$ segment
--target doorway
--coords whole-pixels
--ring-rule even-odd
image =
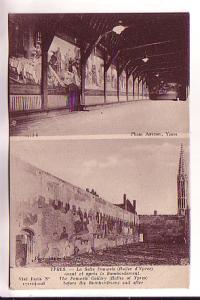
[[[16,266],[24,266],[30,263],[31,263],[32,259],[33,259],[34,245],[34,232],[30,229],[23,229],[21,233],[16,236]]]

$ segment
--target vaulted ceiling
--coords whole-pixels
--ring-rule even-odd
[[[166,81],[175,82],[184,82],[188,84],[189,80],[189,14],[185,13],[98,13],[87,13],[85,14],[40,14],[20,15],[23,22],[35,22],[44,31],[46,35],[57,34],[63,38],[67,35],[76,37],[80,45],[89,54],[93,46],[98,42],[97,47],[103,50],[107,64],[113,63],[120,68],[126,70],[128,74],[133,74],[136,76],[144,76],[150,83],[156,74]],[[119,20],[127,28],[119,35],[112,31],[113,27],[119,24]],[[145,64],[142,59],[145,55],[150,59]],[[14,18],[19,18],[19,15],[11,15]]]

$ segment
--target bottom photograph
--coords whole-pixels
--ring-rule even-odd
[[[10,281],[11,288],[57,288],[96,287],[94,285],[126,287],[161,287],[176,286],[177,274],[182,274],[177,283],[178,287],[187,287],[190,258],[190,228],[189,173],[189,144],[188,139],[156,139],[124,139],[36,140],[10,140]],[[168,284],[158,276],[167,270],[165,276],[170,279]],[[151,275],[144,273],[145,269]],[[54,277],[54,285],[51,281]]]

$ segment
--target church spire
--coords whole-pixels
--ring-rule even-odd
[[[178,174],[181,175],[181,174],[184,175],[185,173],[185,166],[184,155],[183,144],[181,144],[180,156],[179,161],[179,169]]]
[[[181,145],[179,161],[179,164],[177,178],[177,184],[178,202],[178,214],[181,215],[185,215],[186,211],[188,208],[188,180],[185,167],[184,151],[182,143]]]

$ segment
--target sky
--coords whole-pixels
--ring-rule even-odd
[[[151,214],[156,210],[161,214],[175,214],[177,211],[177,174],[181,142],[184,148],[187,173],[188,171],[188,141],[179,139],[166,139],[140,139],[104,140],[65,140],[11,141],[10,148],[12,154],[64,180],[84,189],[87,187],[90,189],[94,188],[99,195],[106,200],[113,203],[122,203],[123,195],[125,192],[129,200],[136,200],[137,210],[139,214]]]

